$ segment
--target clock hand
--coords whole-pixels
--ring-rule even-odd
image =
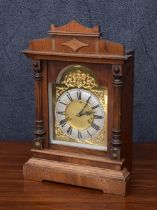
[[[90,115],[96,112],[86,111],[84,113],[83,111],[80,115],[80,116],[85,115]]]
[[[90,115],[96,112],[90,111],[86,111],[85,113],[86,115]]]
[[[82,113],[88,104],[89,101],[91,97],[90,95],[86,102],[84,106],[81,111],[76,115],[78,116],[82,116]]]

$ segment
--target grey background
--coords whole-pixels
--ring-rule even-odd
[[[52,23],[60,25],[66,23],[74,18],[86,26],[91,26],[99,24],[101,28],[102,36],[106,39],[108,39],[125,44],[126,47],[135,49],[135,85],[134,108],[134,141],[139,142],[148,142],[157,141],[157,90],[156,86],[157,70],[157,0],[0,0],[0,140],[31,140],[34,126],[34,104],[33,81],[31,66],[31,62],[20,53],[22,49],[27,48],[29,40],[48,36],[47,32]]]

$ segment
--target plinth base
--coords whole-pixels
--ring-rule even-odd
[[[80,165],[67,162],[63,162],[51,160],[37,158],[33,157],[33,158],[29,159],[29,161],[24,164],[23,169],[24,178],[29,180],[44,181],[44,180],[58,182],[63,183],[80,186],[90,188],[102,190],[105,193],[116,194],[125,196],[126,192],[127,186],[129,182],[130,175],[128,171],[124,168],[121,170],[114,170],[96,167],[84,165]]]

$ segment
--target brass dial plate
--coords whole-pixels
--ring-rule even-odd
[[[75,88],[67,91],[62,94],[59,98],[56,104],[56,109],[55,113],[57,122],[59,127],[65,135],[69,136],[69,137],[74,140],[78,140],[77,139],[81,141],[88,140],[97,136],[104,126],[104,112],[103,107],[97,97],[89,91],[82,89]]]

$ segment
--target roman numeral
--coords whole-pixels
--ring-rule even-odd
[[[67,95],[66,95],[70,101],[74,101],[73,100],[71,96],[70,93],[67,92]]]
[[[99,126],[92,122],[91,125],[91,127],[95,129],[96,131],[100,130],[100,126]]]
[[[87,129],[87,133],[88,133],[91,138],[92,136],[88,130]]]
[[[67,122],[67,119],[64,119],[60,121],[61,126],[64,127],[64,126]]]
[[[77,96],[78,100],[81,100],[81,94],[82,94],[80,90],[77,91]]]
[[[91,97],[90,95],[86,102],[87,103],[88,103]]]
[[[103,116],[97,115],[93,115],[95,119],[103,119]]]
[[[57,111],[57,114],[61,115],[65,115],[65,112],[63,111]]]
[[[71,135],[72,133],[72,127],[70,126],[67,131],[67,133]]]
[[[60,101],[58,102],[66,106],[67,104],[63,102]]]
[[[95,105],[97,106],[92,107],[92,109],[95,109],[99,107],[99,105]]]
[[[80,130],[78,130],[78,138],[81,139],[82,137]]]

